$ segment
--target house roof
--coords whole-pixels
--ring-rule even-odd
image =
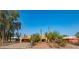
[[[10,37],[13,39],[19,38],[17,37]]]
[[[30,39],[31,38],[30,34],[29,36],[25,36],[21,38],[23,39]],[[44,34],[43,36],[42,34],[41,39],[46,39],[47,38]]]
[[[30,39],[31,36],[25,36],[21,39]]]
[[[46,39],[47,38],[44,34],[43,36],[42,34],[41,39]]]
[[[62,38],[65,39],[79,39],[79,38],[78,38],[74,36],[69,36],[67,37]]]

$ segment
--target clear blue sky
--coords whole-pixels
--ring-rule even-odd
[[[57,31],[61,33],[62,34],[73,35],[77,32],[79,31],[79,11],[77,10],[19,10],[20,16],[20,18],[19,18],[22,24],[22,29],[19,31],[23,34],[22,35],[24,34],[29,35],[35,33],[40,33],[40,29],[44,30],[43,31],[43,33],[47,31],[48,31],[48,25],[50,27],[51,31]]]

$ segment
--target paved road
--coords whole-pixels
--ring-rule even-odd
[[[27,43],[15,43],[11,45],[5,46],[0,47],[0,48],[5,49],[22,49],[29,48],[30,47],[30,43],[26,42]]]

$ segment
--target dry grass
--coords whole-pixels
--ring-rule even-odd
[[[56,43],[48,43],[50,48],[59,48],[60,46]]]

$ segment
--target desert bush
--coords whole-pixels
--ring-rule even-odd
[[[40,35],[38,34],[34,34],[32,35],[31,36],[30,41],[32,45],[33,45],[38,42],[40,41]]]
[[[49,47],[52,48],[59,48],[60,46],[56,43],[49,43]]]
[[[62,47],[64,47],[66,45],[66,41],[62,39],[61,39],[59,43],[58,44]]]
[[[79,46],[79,42],[78,43],[73,43],[75,45]],[[71,44],[72,44],[72,43]]]

